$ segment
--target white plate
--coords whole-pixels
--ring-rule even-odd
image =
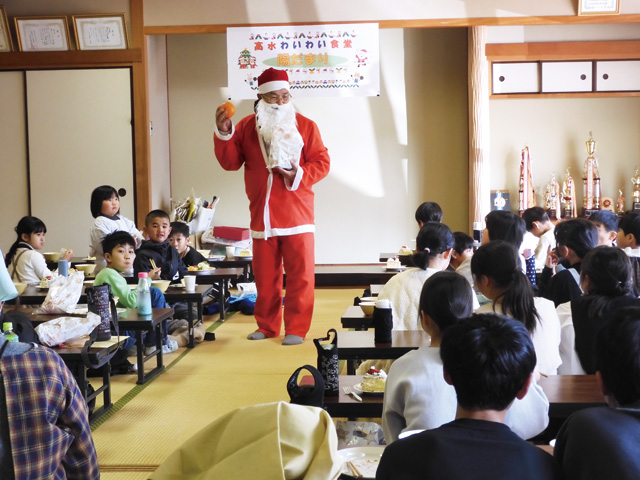
[[[363,392],[361,383],[358,383],[353,386],[353,391],[358,394],[360,395],[364,394],[365,395],[372,395],[379,396],[384,395],[384,391],[376,392],[364,391]]]
[[[385,265],[384,269],[387,271],[394,271],[399,272],[405,269],[406,267],[407,266],[395,267],[386,267]]]
[[[375,479],[376,472],[379,464],[380,458],[384,450],[385,446],[360,446],[342,449],[338,451],[338,456],[344,463],[342,474],[355,479],[345,462],[349,461],[353,463],[363,476],[358,478],[371,479]]]

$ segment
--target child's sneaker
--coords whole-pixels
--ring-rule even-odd
[[[163,353],[163,354],[167,354],[172,353],[178,350],[178,344],[176,341],[172,340],[166,340],[167,343],[163,345],[162,349]]]

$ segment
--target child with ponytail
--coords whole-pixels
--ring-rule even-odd
[[[553,302],[540,297],[535,297],[531,284],[521,269],[518,252],[511,242],[500,240],[494,240],[480,247],[473,256],[471,262],[471,269],[476,289],[493,302],[480,306],[476,313],[493,312],[506,315],[522,322],[530,333],[537,355],[539,372],[548,375],[555,375],[561,362],[559,351],[560,335],[560,324]]]
[[[5,259],[5,263],[13,280],[24,283],[31,284],[39,284],[43,278],[52,276],[52,273],[48,268],[44,256],[38,251],[44,247],[45,241],[46,227],[43,221],[36,217],[30,216],[24,216],[15,228],[17,234],[17,238],[8,251]],[[61,258],[64,260],[71,260],[73,254],[73,250],[67,250]]]

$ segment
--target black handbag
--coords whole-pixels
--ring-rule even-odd
[[[287,382],[287,390],[290,397],[290,403],[294,404],[319,407],[322,408],[324,400],[324,381],[319,371],[314,367],[310,365],[305,365],[295,370]],[[302,385],[298,383],[298,379],[299,375],[302,370],[307,370],[312,374],[314,381],[314,385],[306,384]]]
[[[337,396],[339,393],[339,369],[338,356],[337,333],[336,329],[329,329],[326,337],[313,340],[317,350],[317,366],[324,380],[324,393],[328,396]],[[332,331],[334,335],[333,340],[329,343],[320,344],[320,341],[329,341]]]
[[[81,354],[84,363],[87,368],[92,369],[98,368],[98,365],[91,362],[88,356],[88,352],[94,342],[110,340],[112,336],[112,328],[119,340],[119,329],[116,305],[109,284],[104,285],[87,287],[85,291],[87,297],[88,311],[96,314],[101,317],[101,323],[91,332],[90,337],[83,346]],[[105,360],[109,361],[115,356],[119,349],[115,349]]]

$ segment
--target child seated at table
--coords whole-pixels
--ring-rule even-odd
[[[579,279],[582,260],[587,253],[598,245],[598,231],[594,224],[585,219],[576,218],[557,223],[554,231],[557,245],[555,250],[548,254],[546,264],[543,270],[538,283],[538,295],[553,301],[556,307],[582,295],[582,292]],[[563,265],[564,269],[556,272],[557,264]]]
[[[140,272],[149,272],[149,278],[176,281],[180,279],[186,271],[186,268],[181,260],[177,250],[169,243],[169,236],[171,232],[171,228],[169,215],[161,209],[150,211],[145,218],[145,232],[150,239],[143,241],[140,247],[136,252],[136,256],[133,265],[136,276]]]
[[[636,212],[632,212],[625,215],[620,221],[618,227],[618,231],[616,239],[618,247],[622,249],[628,255],[631,262],[632,272],[632,283],[634,294],[640,296],[640,213]]]
[[[549,249],[555,248],[556,244],[554,233],[554,224],[552,223],[546,210],[541,207],[532,207],[527,209],[523,212],[522,217],[525,222],[526,231],[525,240],[529,236],[534,238],[535,248],[534,247],[535,263],[535,269],[537,273],[541,273],[544,267]],[[527,243],[524,239],[522,243]]]
[[[52,273],[48,268],[44,256],[39,252],[44,246],[47,229],[43,221],[36,217],[30,216],[25,216],[20,220],[15,228],[17,234],[17,238],[8,251],[5,260],[5,264],[8,269],[12,279],[15,281],[30,284],[37,284],[41,282],[43,278],[51,277]],[[73,256],[73,250],[67,249],[61,259],[69,261]]]
[[[98,286],[109,283],[113,295],[118,297],[118,306],[130,308],[137,308],[137,291],[131,288],[121,273],[129,271],[136,257],[135,250],[135,241],[129,233],[120,230],[106,236],[102,243],[102,247],[107,265],[95,278],[94,285]],[[150,290],[152,308],[168,308],[163,294],[158,288],[152,286]],[[163,353],[167,354],[176,351],[178,347],[177,342],[167,339],[167,324],[165,320],[162,327],[163,335]],[[144,340],[146,351],[155,349],[155,339],[153,334],[147,334]],[[135,341],[126,346],[131,347]]]
[[[440,205],[435,202],[423,202],[417,209],[415,213],[415,218],[420,228],[428,222],[433,222],[440,223],[442,220],[443,213]]]
[[[169,238],[170,243],[177,251],[182,261],[186,267],[195,266],[202,262],[207,262],[207,259],[196,250],[190,246],[190,232],[189,225],[183,222],[179,222],[175,221],[170,223],[171,231]]]
[[[554,455],[561,465],[568,480],[585,480],[608,479],[633,480],[640,478],[640,437],[638,433],[640,429],[640,368],[640,307],[629,307],[619,311],[598,334],[595,347],[596,377],[608,406],[584,409],[572,414],[561,427],[557,436]]]
[[[613,246],[617,236],[619,219],[617,215],[613,212],[608,210],[599,210],[594,212],[587,218],[596,226],[598,233],[598,246]]]
[[[473,286],[473,281],[470,269],[470,264],[474,251],[474,242],[472,237],[465,233],[457,231],[453,233],[454,241],[454,245],[450,262],[450,271],[454,271],[463,276],[468,280],[471,286]]]
[[[455,390],[444,381],[440,349],[441,340],[444,333],[461,319],[471,315],[474,294],[468,282],[461,276],[452,272],[439,272],[430,277],[425,283],[420,296],[421,327],[431,336],[430,346],[422,346],[397,359],[392,365],[387,378],[384,399],[382,422],[386,443],[394,442],[403,431],[433,429],[454,419],[456,410]],[[544,430],[548,423],[548,402],[542,390],[534,381],[527,395],[513,404],[506,416],[506,423],[522,438],[530,438]]]
[[[570,375],[587,373],[593,375],[596,371],[594,357],[596,338],[598,331],[610,322],[613,315],[622,308],[633,306],[640,306],[640,300],[632,293],[631,278],[631,266],[628,258],[623,251],[614,247],[600,246],[591,250],[583,259],[580,276],[581,284],[584,291],[583,295],[557,307],[557,311],[562,327],[560,349],[562,364],[559,370],[560,374]]]
[[[102,250],[102,242],[106,235],[118,231],[125,231],[131,234],[136,242],[136,247],[140,246],[143,239],[143,235],[137,228],[133,221],[121,215],[120,210],[120,201],[118,193],[114,187],[107,185],[103,185],[94,189],[91,195],[90,208],[92,215],[95,219],[90,231],[90,245],[89,256],[95,256],[95,262],[96,266],[94,272],[97,275],[106,265]]]
[[[377,480],[398,479],[408,480],[415,479],[481,479],[502,480],[523,479],[540,480],[561,478],[560,467],[549,454],[520,438],[504,423],[509,407],[526,396],[532,382],[537,358],[528,332],[522,323],[496,314],[483,314],[460,320],[443,334],[440,349],[444,381],[455,389],[457,408],[454,420],[437,428],[412,435],[388,445],[382,455],[376,476]],[[438,403],[423,407],[428,410]]]

